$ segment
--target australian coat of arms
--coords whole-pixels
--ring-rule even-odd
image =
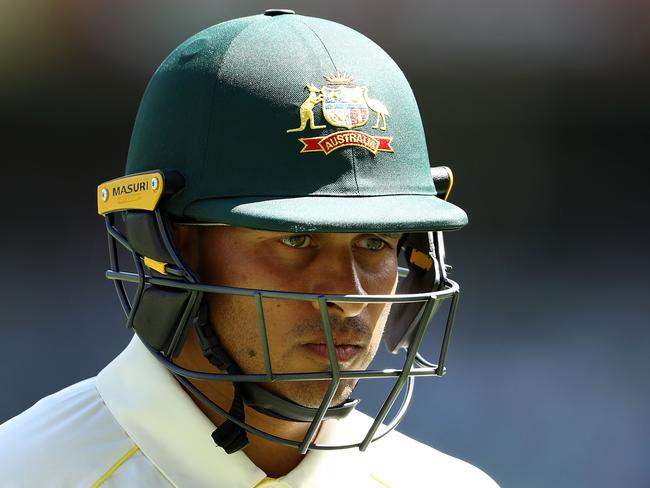
[[[325,119],[331,126],[349,129],[344,131],[336,131],[324,137],[299,138],[304,145],[301,152],[323,152],[327,154],[341,147],[350,146],[357,146],[365,148],[375,154],[379,151],[393,152],[391,145],[392,137],[373,136],[353,129],[367,124],[373,110],[376,115],[376,122],[372,128],[384,131],[387,129],[387,118],[390,114],[384,104],[380,101],[369,97],[367,86],[356,86],[350,76],[344,73],[337,73],[324,77],[328,84],[319,88],[309,82],[305,88],[309,93],[307,98],[300,107],[300,126],[287,130],[288,133],[304,131],[308,124],[310,129],[325,129],[327,125],[315,125],[313,108],[322,103],[322,112]]]

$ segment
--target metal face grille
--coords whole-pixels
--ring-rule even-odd
[[[156,287],[186,291],[189,295],[168,345],[160,350],[143,341],[153,355],[197,398],[224,417],[251,433],[284,445],[295,447],[303,453],[310,449],[335,449],[358,448],[362,450],[394,429],[402,419],[412,398],[415,378],[420,376],[439,377],[445,373],[444,365],[459,295],[459,285],[445,277],[440,290],[423,293],[384,295],[348,295],[300,293],[219,286],[200,283],[190,270],[186,268],[174,249],[161,213],[157,210],[152,212],[157,236],[173,262],[169,263],[167,276],[145,271],[144,256],[136,251],[127,238],[115,225],[113,213],[105,216],[109,240],[110,269],[106,272],[106,277],[114,282],[121,303],[128,318],[126,323],[132,328],[134,315],[146,287]],[[173,363],[172,358],[182,345],[183,338],[206,293],[213,294],[225,294],[249,297],[255,301],[257,312],[257,323],[264,364],[264,372],[255,374],[219,372],[209,373],[185,369]],[[420,303],[422,308],[412,333],[401,369],[371,369],[357,370],[341,369],[337,356],[327,304],[336,302],[395,304]],[[300,442],[272,435],[242,421],[209,399],[189,381],[190,379],[263,384],[286,381],[329,381],[329,386],[320,404],[316,409],[305,436]],[[274,372],[272,363],[263,303],[269,299],[308,301],[318,303],[329,359],[329,369],[325,371],[301,372]],[[391,377],[395,382],[364,437],[357,442],[343,445],[325,445],[315,442],[318,430],[332,406],[332,400],[342,380],[366,380]],[[430,322],[443,303],[449,304],[438,356],[433,362],[421,357],[419,350]],[[132,255],[136,272],[127,272],[120,269],[116,242],[126,248]],[[136,289],[130,298],[124,283],[135,283]],[[393,417],[387,421],[389,414],[401,398],[401,403]],[[400,269],[400,276],[406,275],[408,269]]]

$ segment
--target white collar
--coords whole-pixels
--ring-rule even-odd
[[[97,375],[97,388],[106,405],[117,421],[147,457],[176,487],[195,487],[252,488],[267,477],[242,451],[229,455],[215,445],[211,436],[215,426],[200,410],[163,365],[149,353],[138,337],[134,336],[127,348]],[[366,465],[366,456],[354,448],[338,451],[310,451],[296,468],[281,479],[290,487],[375,486]],[[367,417],[360,413],[354,412],[342,421],[326,421],[319,435],[319,441],[326,444],[348,440],[351,431],[357,431],[360,423],[366,424]]]

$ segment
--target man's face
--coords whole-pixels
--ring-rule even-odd
[[[396,247],[400,235],[370,234],[290,234],[231,227],[202,227],[196,231],[198,240],[198,271],[203,282],[216,285],[295,292],[334,294],[393,294],[397,283],[397,264]],[[317,302],[273,299],[264,299],[263,306],[273,373],[325,371],[330,369],[324,331]],[[374,357],[380,342],[390,305],[340,302],[327,304],[338,360],[342,370],[365,369]],[[261,373],[265,372],[256,305],[253,298],[230,295],[208,294],[210,320],[225,349],[246,373]],[[278,382],[266,384],[269,389],[299,404],[316,408],[320,404],[329,385],[328,381]],[[356,380],[343,380],[331,404],[339,404],[349,397]]]

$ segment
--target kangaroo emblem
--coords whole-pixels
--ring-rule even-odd
[[[323,101],[323,95],[320,89],[310,83],[308,83],[305,88],[309,90],[308,98],[300,105],[300,127],[287,130],[287,133],[303,131],[306,127],[308,121],[311,129],[322,129],[327,127],[324,125],[314,125],[314,117],[313,110],[315,106]]]
[[[299,107],[300,122],[299,127],[288,129],[287,133],[306,131],[308,122],[311,130],[331,127],[345,129],[322,132],[317,136],[298,138],[303,145],[299,153],[310,153],[319,152],[328,155],[337,150],[345,147],[354,146],[365,149],[374,155],[382,152],[395,153],[392,143],[393,137],[372,134],[366,125],[371,121],[372,112],[376,113],[376,121],[372,129],[383,131],[387,131],[387,118],[390,114],[385,104],[380,100],[368,97],[368,86],[358,86],[346,72],[338,72],[323,76],[327,83],[319,88],[310,82],[306,84],[303,91],[308,89],[308,96]],[[314,109],[321,104],[319,116],[329,125],[315,125]],[[367,130],[353,130],[365,126]]]

